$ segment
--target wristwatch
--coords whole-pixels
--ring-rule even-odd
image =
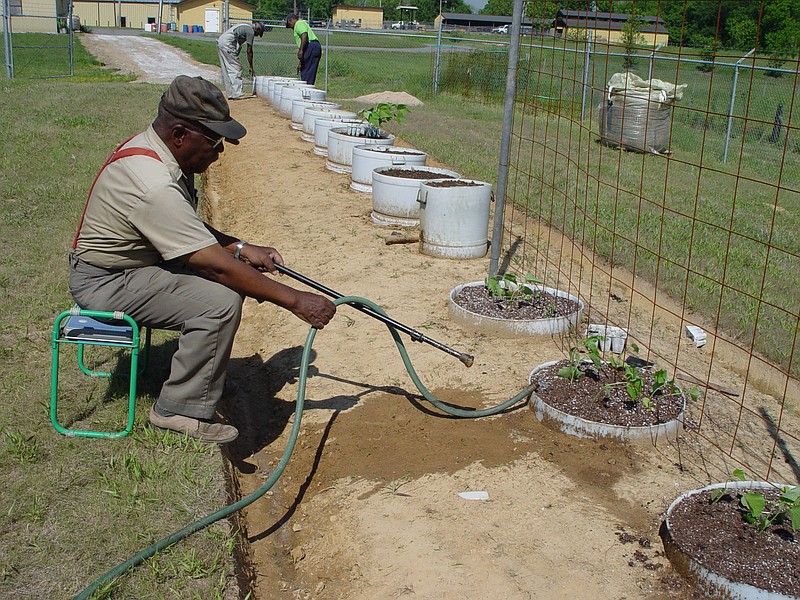
[[[242,240],[240,240],[236,245],[234,250],[233,257],[238,260],[240,260],[240,258],[241,252],[243,248],[247,243],[246,241]]]

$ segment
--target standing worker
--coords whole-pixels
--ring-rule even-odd
[[[247,45],[247,57],[251,76],[255,78],[255,72],[253,64],[253,50],[254,36],[263,36],[265,26],[261,23],[254,23],[253,25],[245,24],[239,24],[232,27],[219,36],[217,41],[222,80],[229,100],[235,100],[248,97],[243,92],[243,84],[242,75],[243,69],[240,58],[240,52],[243,45]]]
[[[307,22],[301,19],[295,14],[289,14],[286,19],[286,27],[293,30],[296,44],[298,48],[297,56],[299,61],[298,71],[302,80],[311,85],[315,84],[316,75],[322,52],[321,46],[317,37]]]
[[[284,262],[276,249],[252,244],[217,230],[198,218],[194,175],[204,172],[223,152],[225,143],[237,144],[247,130],[230,116],[229,107],[220,89],[204,79],[179,75],[162,96],[153,125],[118,147],[95,178],[76,236],[70,261],[70,290],[77,304],[86,310],[123,311],[143,326],[181,331],[169,374],[150,413],[150,424],[209,442],[228,443],[239,435],[234,426],[213,421],[216,406],[224,392],[227,370],[234,337],[239,326],[244,296],[277,304],[318,329],[324,327],[335,314],[335,305],[323,296],[294,289],[264,275],[278,273],[274,265]]]

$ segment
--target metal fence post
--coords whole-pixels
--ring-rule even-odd
[[[656,53],[665,45],[663,41],[656,46],[650,54],[649,59],[648,75],[647,79],[648,81],[652,79],[653,62]]]
[[[69,75],[74,77],[74,32],[73,9],[73,2],[70,0],[68,7],[68,30],[69,38],[68,36],[69,68]]]
[[[324,67],[325,71],[324,80],[324,89],[327,93],[328,89],[328,66],[329,44],[329,35],[330,31],[326,24],[325,37],[325,58]]]
[[[734,76],[728,116],[727,127],[724,146],[723,163],[727,163],[727,159],[729,146],[729,142],[732,126],[733,113],[735,101],[735,96],[737,87],[739,70],[739,65],[754,53],[756,49],[754,48],[734,64]]]
[[[5,66],[7,79],[12,79],[14,75],[13,72],[13,54],[11,34],[10,0],[2,0],[4,39]]]
[[[505,194],[508,178],[508,168],[510,149],[510,144],[514,115],[514,106],[516,98],[519,47],[524,0],[514,0],[512,19],[511,36],[509,49],[502,130],[494,213],[493,230],[491,241],[491,252],[488,277],[496,276],[502,246]]]
[[[586,94],[589,83],[589,71],[591,55],[591,51],[592,31],[587,31],[587,40],[584,64],[581,109],[581,120],[584,120],[585,116]]]
[[[433,79],[433,92],[434,96],[438,95],[441,53],[441,46],[443,22],[443,18],[440,19],[437,35],[437,40],[435,61]]]

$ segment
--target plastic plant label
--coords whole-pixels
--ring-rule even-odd
[[[467,491],[465,492],[460,492],[459,495],[462,498],[468,500],[488,500],[489,496],[488,492],[484,491]]]

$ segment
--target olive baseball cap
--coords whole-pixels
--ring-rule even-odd
[[[225,137],[226,141],[236,144],[246,133],[245,127],[240,123],[231,117],[228,104],[221,90],[210,82],[200,77],[191,77],[184,75],[180,75],[175,78],[161,98],[160,104],[162,108],[176,117],[201,124],[218,135]]]

